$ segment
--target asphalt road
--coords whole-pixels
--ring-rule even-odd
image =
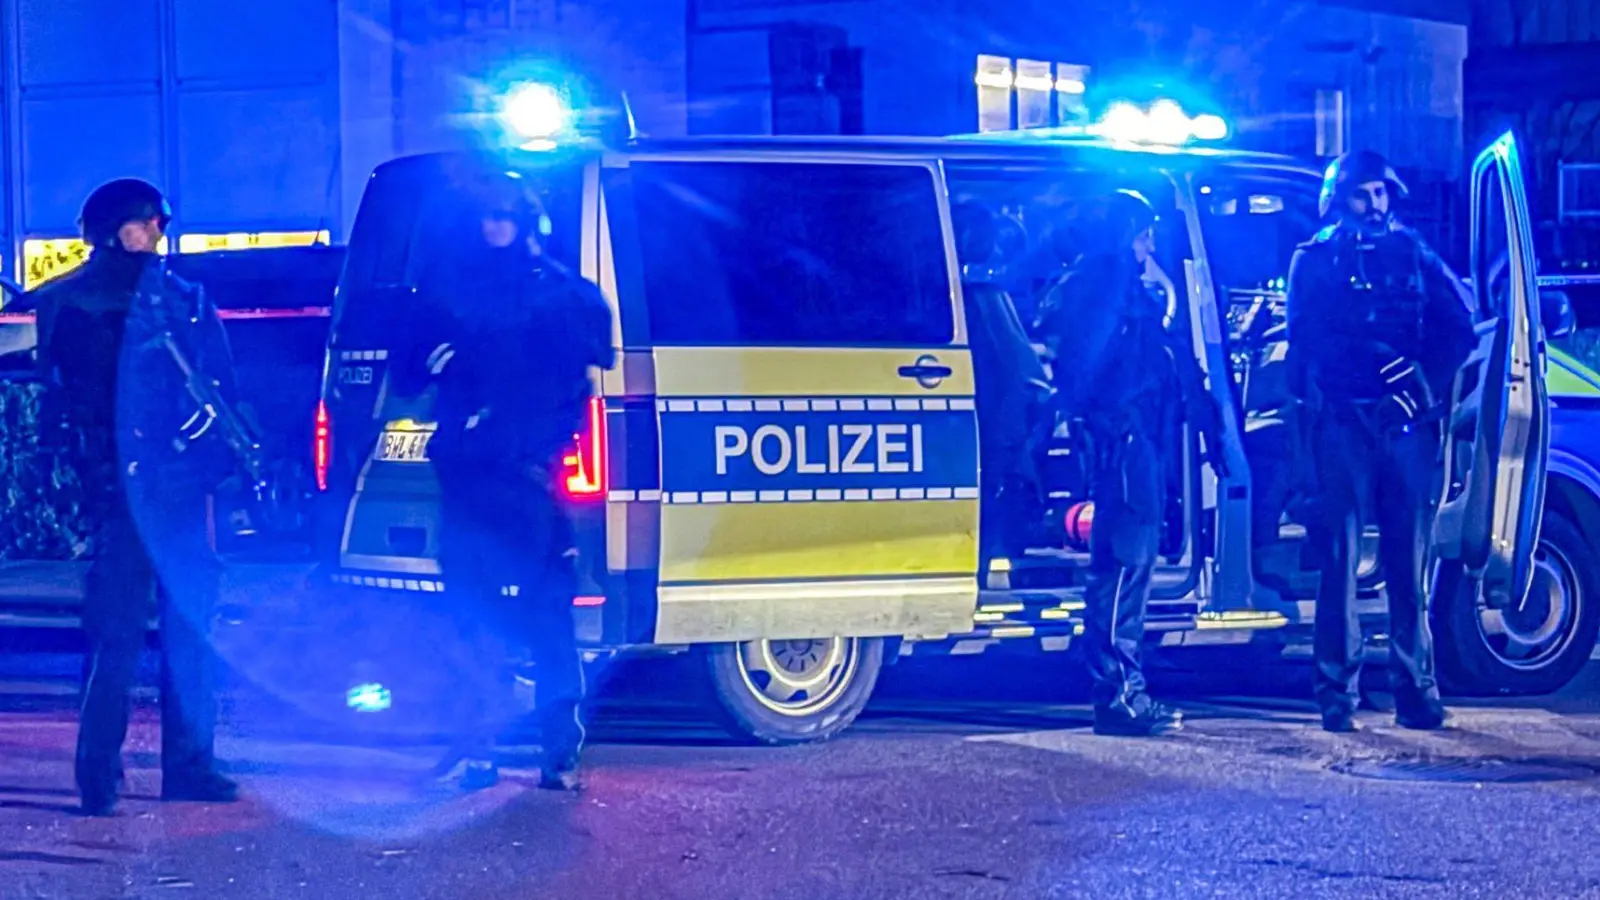
[[[71,657],[10,657],[4,663],[32,674],[10,681],[0,717],[0,900],[16,898],[568,898],[792,898],[1287,897],[1314,890],[1324,897],[1600,897],[1600,863],[1589,849],[1600,797],[1600,665],[1559,697],[1457,706],[1452,730],[1426,735],[1397,731],[1381,713],[1363,713],[1366,731],[1347,737],[1317,731],[1294,670],[1162,680],[1192,716],[1185,734],[1147,742],[1090,735],[1079,684],[1056,661],[950,660],[894,668],[872,710],[843,738],[823,745],[774,749],[731,746],[693,708],[663,701],[681,681],[682,667],[651,668],[614,683],[599,711],[584,795],[551,795],[534,788],[525,748],[506,748],[507,780],[476,796],[436,790],[421,781],[437,750],[418,744],[365,745],[300,737],[251,701],[235,699],[219,750],[246,787],[245,802],[229,807],[160,804],[152,710],[141,710],[129,747],[131,795],[115,820],[89,820],[70,815],[71,700],[33,676],[46,669],[71,673]]]

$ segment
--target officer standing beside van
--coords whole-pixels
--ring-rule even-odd
[[[1291,265],[1287,303],[1289,361],[1293,389],[1306,410],[1306,441],[1315,473],[1311,528],[1322,570],[1315,615],[1315,695],[1326,731],[1354,731],[1363,640],[1354,604],[1360,540],[1368,515],[1380,532],[1379,551],[1389,608],[1390,674],[1395,695],[1397,722],[1403,727],[1427,730],[1442,727],[1446,718],[1436,681],[1424,575],[1442,436],[1438,413],[1447,409],[1454,378],[1476,344],[1467,290],[1418,234],[1396,221],[1390,205],[1407,194],[1404,185],[1382,156],[1360,150],[1338,158],[1328,169],[1320,198],[1320,214],[1338,219],[1297,250]]]
[[[124,778],[120,756],[128,727],[130,698],[151,617],[159,611],[161,647],[162,799],[229,803],[236,798],[236,785],[216,771],[213,750],[215,710],[208,631],[222,572],[208,540],[207,495],[233,471],[228,447],[210,437],[192,441],[182,433],[193,408],[174,360],[151,339],[169,331],[199,370],[216,379],[225,398],[236,397],[231,356],[222,323],[200,289],[165,272],[157,249],[172,213],[160,191],[144,181],[122,178],[95,189],[82,208],[79,226],[92,251],[85,266],[38,289],[38,362],[46,387],[40,441],[72,450],[87,513],[96,526],[82,614],[90,652],[76,754],[76,780],[86,815],[111,815]]]
[[[585,689],[571,612],[575,591],[571,533],[556,493],[560,456],[581,428],[591,391],[589,367],[609,368],[613,361],[611,312],[598,290],[545,254],[539,242],[549,220],[517,178],[501,177],[475,190],[477,243],[425,277],[418,286],[427,307],[439,313],[437,339],[423,343],[427,369],[437,384],[437,431],[428,446],[441,497],[440,563],[447,601],[468,646],[488,656],[467,663],[490,675],[459,704],[458,744],[441,767],[440,775],[459,773],[461,787],[478,790],[499,780],[491,749],[511,694],[501,666],[513,648],[526,646],[533,655],[542,750],[541,786],[564,791],[579,788],[576,769],[584,733],[578,711]]]
[[[1195,363],[1191,352],[1172,343],[1165,329],[1166,304],[1147,288],[1142,277],[1154,251],[1155,210],[1141,194],[1125,189],[1106,196],[1084,237],[1089,245],[1043,302],[1038,330],[1055,361],[1054,382],[1065,414],[1079,433],[1090,461],[1090,496],[1095,504],[1086,595],[1088,648],[1097,734],[1147,737],[1181,729],[1181,713],[1151,699],[1141,665],[1146,613],[1166,509],[1169,448],[1175,446],[1185,408],[1214,410],[1180,378],[1180,366]]]

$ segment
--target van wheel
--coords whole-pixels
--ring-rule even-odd
[[[724,725],[736,736],[771,745],[795,744],[829,739],[847,727],[867,704],[882,669],[884,642],[879,638],[831,638],[792,640],[759,640],[735,644],[712,645],[704,649],[706,669]]]
[[[1553,693],[1568,684],[1590,659],[1600,627],[1600,594],[1597,590],[1596,567],[1600,561],[1575,524],[1560,513],[1546,509],[1528,600],[1520,610],[1491,611],[1459,565],[1443,560],[1437,586],[1434,622],[1439,634],[1440,675],[1446,692],[1465,695]]]

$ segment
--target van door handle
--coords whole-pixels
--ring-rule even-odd
[[[953,369],[948,366],[937,364],[918,363],[913,365],[902,366],[897,370],[900,377],[921,380],[930,380],[948,378],[953,374]]]

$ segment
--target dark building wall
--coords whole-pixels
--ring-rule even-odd
[[[0,5],[0,115],[3,127],[0,237],[8,270],[21,239],[75,236],[78,208],[89,189],[115,176],[140,176],[162,185],[177,202],[180,228],[191,232],[270,231],[336,227],[341,212],[337,193],[339,97],[335,7],[324,0],[288,0],[244,4],[166,0],[4,0]]]
[[[696,59],[708,57],[727,69],[741,32],[746,47],[760,49],[759,29],[778,23],[808,23],[836,28],[846,43],[859,50],[864,130],[876,133],[937,134],[976,130],[978,100],[973,78],[979,53],[1091,66],[1091,81],[1158,73],[1185,82],[1230,112],[1245,146],[1305,153],[1315,149],[1314,99],[1318,90],[1342,90],[1350,139],[1390,152],[1403,165],[1444,179],[1461,169],[1461,62],[1466,52],[1466,28],[1459,23],[1378,13],[1343,5],[1267,0],[1191,3],[1174,0],[1015,0],[1001,4],[960,3],[955,0],[838,0],[804,3],[787,0],[696,0],[690,25],[692,101],[696,108],[714,108],[721,102],[715,78],[696,78]],[[1456,4],[1419,4],[1435,15],[1456,10]],[[762,67],[757,63],[740,73],[746,86]],[[745,104],[759,104],[758,91],[745,90]]]
[[[1600,169],[1569,169],[1566,180],[1569,206],[1594,206],[1594,211],[1562,220],[1559,214],[1563,163],[1590,166],[1600,165],[1600,4],[1594,0],[1478,0],[1474,3],[1470,55],[1467,62],[1467,132],[1480,141],[1512,128],[1523,138],[1534,203],[1547,264],[1600,262]]]

